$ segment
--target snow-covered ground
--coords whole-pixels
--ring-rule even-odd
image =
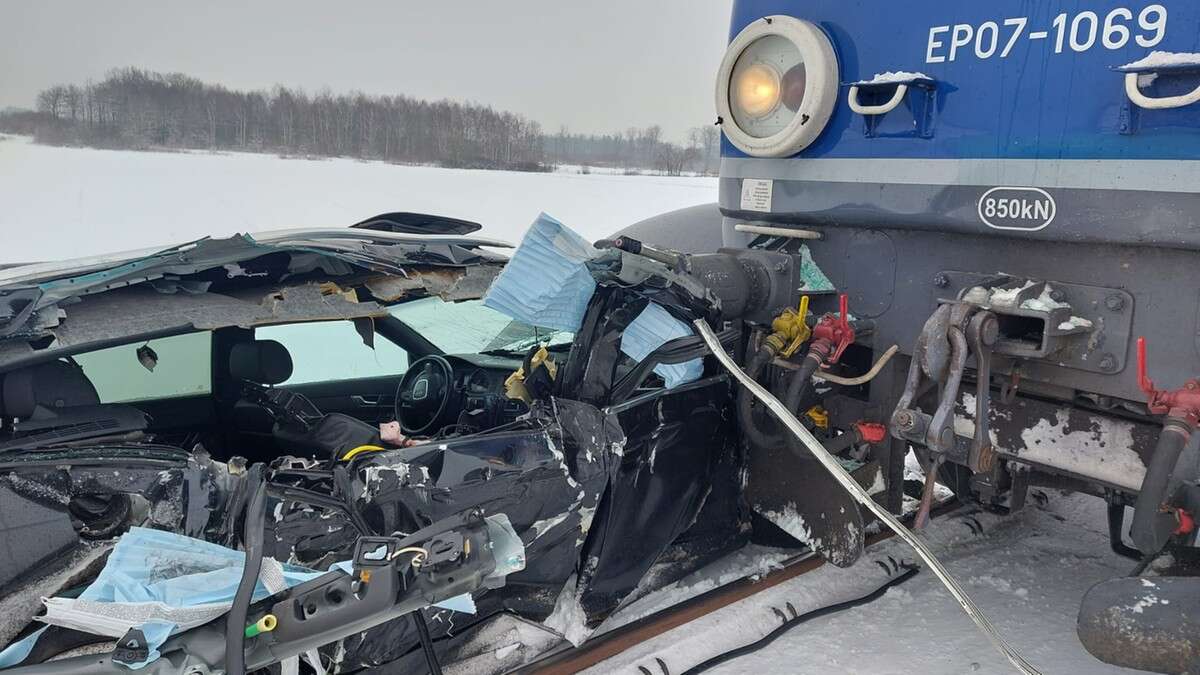
[[[603,173],[532,173],[442,169],[340,159],[317,160],[283,159],[271,155],[111,151],[40,146],[23,137],[0,136],[0,263],[67,258],[182,242],[205,236],[309,226],[342,226],[386,211],[411,211],[441,214],[481,222],[485,236],[516,242],[540,211],[545,211],[594,241],[646,216],[717,200],[717,179],[709,177],[622,176]]]

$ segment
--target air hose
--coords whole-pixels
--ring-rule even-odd
[[[769,429],[761,427],[763,423],[755,420],[753,406],[756,399],[743,387],[738,393],[737,402],[738,417],[743,431],[751,444],[760,447],[771,447],[776,446],[783,442],[783,435],[776,429]],[[747,375],[756,381],[768,363],[774,359],[776,353],[769,347],[765,345],[756,352],[747,365]],[[768,418],[764,423],[773,427],[772,421]]]
[[[838,462],[782,403],[768,391],[743,372],[721,346],[718,339],[704,320],[695,320],[694,325],[716,359],[740,384],[764,404],[845,489],[915,550],[917,554],[949,591],[970,618],[1017,670],[1028,675],[1040,675],[1039,671],[1022,657],[1000,634],[923,542],[914,535],[888,511],[876,503],[870,496],[841,466]]]
[[[1160,433],[1156,447],[1151,457],[1136,503],[1130,533],[1135,545],[1144,554],[1151,555],[1161,550],[1175,529],[1176,524],[1170,514],[1163,511],[1162,506],[1167,499],[1170,480],[1182,451],[1189,441],[1191,430],[1186,422],[1173,418],[1167,418]]]
[[[802,296],[797,309],[788,308],[772,320],[772,332],[763,341],[761,346],[747,364],[747,375],[756,381],[765,369],[777,356],[789,357],[811,336],[811,330],[806,323],[809,300],[808,296]],[[754,419],[754,397],[744,388],[739,391],[737,399],[737,413],[743,432],[752,444],[759,447],[775,447],[784,442],[785,436],[768,417],[763,423]],[[801,374],[803,381],[809,381],[818,364],[806,376]]]
[[[820,368],[829,352],[828,345],[822,342],[814,340],[798,371],[793,376],[786,391],[784,404],[789,411],[799,410],[803,400],[809,389],[813,376]],[[790,451],[802,459],[808,459],[808,453],[798,438],[792,434],[785,434],[783,439]]]

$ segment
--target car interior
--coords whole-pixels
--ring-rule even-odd
[[[496,336],[532,329],[503,317],[503,329],[479,331],[488,341],[444,340],[439,332],[465,330],[454,322],[454,311],[496,314],[477,301],[450,304],[429,298],[393,307],[391,315],[368,320],[295,323],[247,329],[231,327],[137,341],[27,366],[0,375],[0,416],[8,421],[0,433],[0,451],[103,440],[153,442],[192,450],[199,443],[217,460],[239,455],[256,462],[287,455],[332,459],[348,447],[380,443],[379,424],[397,419],[407,437],[433,439],[477,433],[511,423],[528,410],[525,403],[505,396],[505,380],[522,365],[526,347],[494,347],[497,343],[514,344]],[[566,350],[570,335],[551,338],[551,350]],[[400,320],[408,312],[412,323]]]

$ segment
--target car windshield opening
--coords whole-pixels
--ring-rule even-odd
[[[513,319],[484,305],[480,299],[457,302],[446,302],[435,296],[407,302],[390,309],[392,315],[416,331],[442,351],[449,354],[488,353],[523,354],[538,343],[550,346],[569,344],[573,339],[573,333],[554,329],[533,326]]]

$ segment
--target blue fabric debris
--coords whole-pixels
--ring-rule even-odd
[[[639,363],[660,346],[673,339],[693,335],[692,329],[685,323],[669,314],[661,305],[651,302],[624,330],[620,346],[622,352]],[[703,372],[703,360],[699,358],[678,364],[659,364],[652,371],[663,378],[666,388],[672,388],[699,379]]]
[[[48,626],[39,629],[22,639],[11,644],[0,653],[0,669],[7,668],[20,664],[31,652],[41,634],[47,630]]]
[[[508,263],[490,287],[483,300],[484,305],[529,325],[573,332],[578,330],[596,285],[585,263],[598,253],[592,244],[557,220],[543,213],[532,224]]]
[[[161,602],[170,607],[183,607],[216,603],[231,603],[238,587],[245,559],[245,553],[202,540],[164,531],[134,527],[120,539],[97,578],[78,598],[85,600],[120,603]],[[317,577],[323,573],[298,566],[283,564],[282,569],[287,588]],[[261,600],[271,594],[260,578],[253,594],[253,601]]]
[[[240,580],[245,553],[197,539],[164,531],[134,527],[119,540],[95,581],[76,598],[51,598],[46,600],[47,622],[120,638],[131,626],[149,627],[148,638],[162,634],[155,647],[162,643],[179,622],[170,620],[178,615],[194,625],[223,614],[231,604]],[[264,560],[264,568],[281,572],[276,591],[268,590],[261,575],[252,598],[257,601],[285,588],[317,577],[324,573],[292,565],[281,565],[273,560]],[[24,661],[44,628],[0,652],[0,668]],[[107,605],[117,611],[94,612],[97,604]],[[171,626],[162,635],[164,624]]]

